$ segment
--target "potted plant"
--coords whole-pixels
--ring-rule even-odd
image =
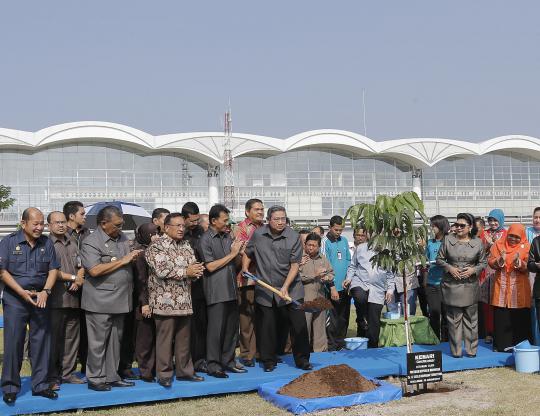
[[[427,259],[425,255],[422,242],[426,242],[428,237],[428,219],[424,212],[424,205],[416,193],[412,191],[399,194],[393,197],[386,195],[378,195],[374,204],[364,203],[351,206],[346,213],[345,220],[349,219],[353,228],[362,225],[371,237],[368,243],[369,248],[377,252],[370,260],[373,266],[386,270],[403,277],[404,296],[407,300],[407,289],[406,274],[407,270],[413,270],[419,264],[425,267]],[[412,352],[412,346],[409,323],[408,309],[404,304],[404,312],[405,330],[408,352]]]

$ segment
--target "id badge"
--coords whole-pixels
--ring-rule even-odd
[[[341,251],[337,251],[337,258],[338,260],[342,260],[342,255]]]

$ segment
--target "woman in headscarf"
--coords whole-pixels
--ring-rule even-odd
[[[503,352],[505,348],[513,346],[522,341],[531,338],[531,321],[530,317],[531,289],[527,267],[527,263],[530,245],[526,237],[525,227],[520,224],[512,224],[508,230],[506,236],[496,241],[492,246],[488,260],[489,266],[495,270],[495,276],[491,304],[494,308],[494,351]]]
[[[148,266],[144,255],[137,257],[134,269],[135,271],[135,286],[134,301],[135,317],[137,322],[135,346],[135,353],[139,368],[142,380],[146,382],[153,382],[155,371],[155,325],[149,305],[148,292]],[[153,240],[158,237],[158,227],[152,223],[147,223],[138,227],[135,234],[135,241],[134,249],[142,249],[146,250]]]
[[[494,329],[493,308],[490,304],[493,293],[493,281],[495,278],[495,270],[488,265],[481,276],[479,282],[480,286],[479,309],[479,334],[480,338],[485,338],[486,343],[491,343]],[[486,256],[489,256],[491,248],[499,239],[504,239],[506,235],[506,229],[504,228],[505,220],[504,212],[500,209],[492,209],[487,216],[488,226],[480,237],[486,248]]]

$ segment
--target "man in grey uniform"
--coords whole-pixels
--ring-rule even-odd
[[[81,306],[86,312],[86,317],[88,340],[87,376],[89,389],[97,391],[107,391],[114,387],[127,387],[134,386],[134,382],[127,382],[121,379],[117,372],[120,358],[120,348],[125,314],[132,310],[133,276],[131,263],[143,250],[129,251],[128,239],[122,231],[123,221],[122,213],[117,207],[107,206],[100,211],[97,216],[97,230],[83,241],[81,253],[83,267],[88,272],[83,290]]]
[[[280,206],[274,206],[268,209],[267,216],[268,224],[256,229],[246,248],[242,262],[242,271],[248,271],[252,260],[256,260],[256,269],[258,277],[280,291],[283,297],[289,297],[293,300],[300,300],[304,298],[304,290],[299,274],[299,264],[302,258],[303,251],[301,241],[298,233],[286,225],[287,218],[285,208]],[[291,327],[291,334],[293,354],[296,366],[304,370],[311,370],[313,366],[309,363],[310,353],[309,338],[305,313],[263,287],[256,285],[255,294],[255,300],[259,307],[260,315],[260,331],[257,335],[259,340],[260,359],[263,363],[265,372],[270,372],[274,370],[278,360],[276,353],[276,338],[278,319],[288,320]]]

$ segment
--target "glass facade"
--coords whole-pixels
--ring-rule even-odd
[[[79,200],[88,205],[98,201],[111,200],[123,200],[137,203],[149,211],[159,206],[178,211],[187,200],[195,201],[203,212],[208,210],[208,189],[207,164],[180,152],[150,152],[113,144],[77,143],[44,148],[31,152],[26,150],[0,149],[0,184],[11,186],[16,203],[11,209],[0,213],[0,222],[16,222],[25,207],[34,206],[41,208],[45,213],[60,209],[67,200]],[[243,217],[243,205],[247,199],[254,197],[262,199],[266,206],[277,204],[287,206],[289,217],[301,219],[326,219],[335,214],[344,214],[347,208],[354,203],[373,201],[377,194],[394,194],[413,189],[413,167],[399,160],[388,158],[359,157],[351,152],[341,152],[334,149],[315,147],[276,155],[250,154],[234,159],[236,195],[235,216]],[[430,168],[422,169],[422,192],[428,215],[441,214],[454,216],[458,210],[467,210],[475,214],[484,215],[493,207],[503,208],[507,215],[530,215],[534,207],[540,204],[540,161],[519,153],[504,152],[475,157],[447,159]]]
[[[336,213],[344,213],[352,204],[374,200],[377,193],[394,194],[412,189],[411,166],[392,159],[360,158],[351,153],[338,152],[328,149],[309,149],[289,152],[273,156],[268,156],[253,154],[235,159],[235,184],[237,188],[237,203],[240,211],[243,203],[252,196],[262,199],[267,207],[276,204],[284,204],[291,218],[313,219],[327,218]]]
[[[0,213],[0,221],[17,221],[19,215],[26,207],[33,206],[38,207],[46,213],[52,210],[61,210],[67,200],[81,200],[86,206],[98,201],[117,200],[135,202],[151,212],[157,205],[177,209],[189,200],[195,201],[206,209],[208,188],[206,166],[183,155],[171,153],[143,153],[130,148],[114,145],[98,146],[90,144],[70,144],[61,146],[42,149],[36,152],[7,149],[0,150],[0,184],[12,187],[12,197],[16,198],[16,203],[10,210]]]
[[[457,207],[468,210],[479,215],[486,215],[488,211],[496,207],[504,210],[506,215],[519,216],[531,216],[534,208],[540,204],[540,161],[525,154],[512,152],[502,152],[466,158],[455,158],[447,159],[438,163],[432,168],[423,169],[422,186],[422,194],[428,213],[437,212],[447,215],[455,215]]]

